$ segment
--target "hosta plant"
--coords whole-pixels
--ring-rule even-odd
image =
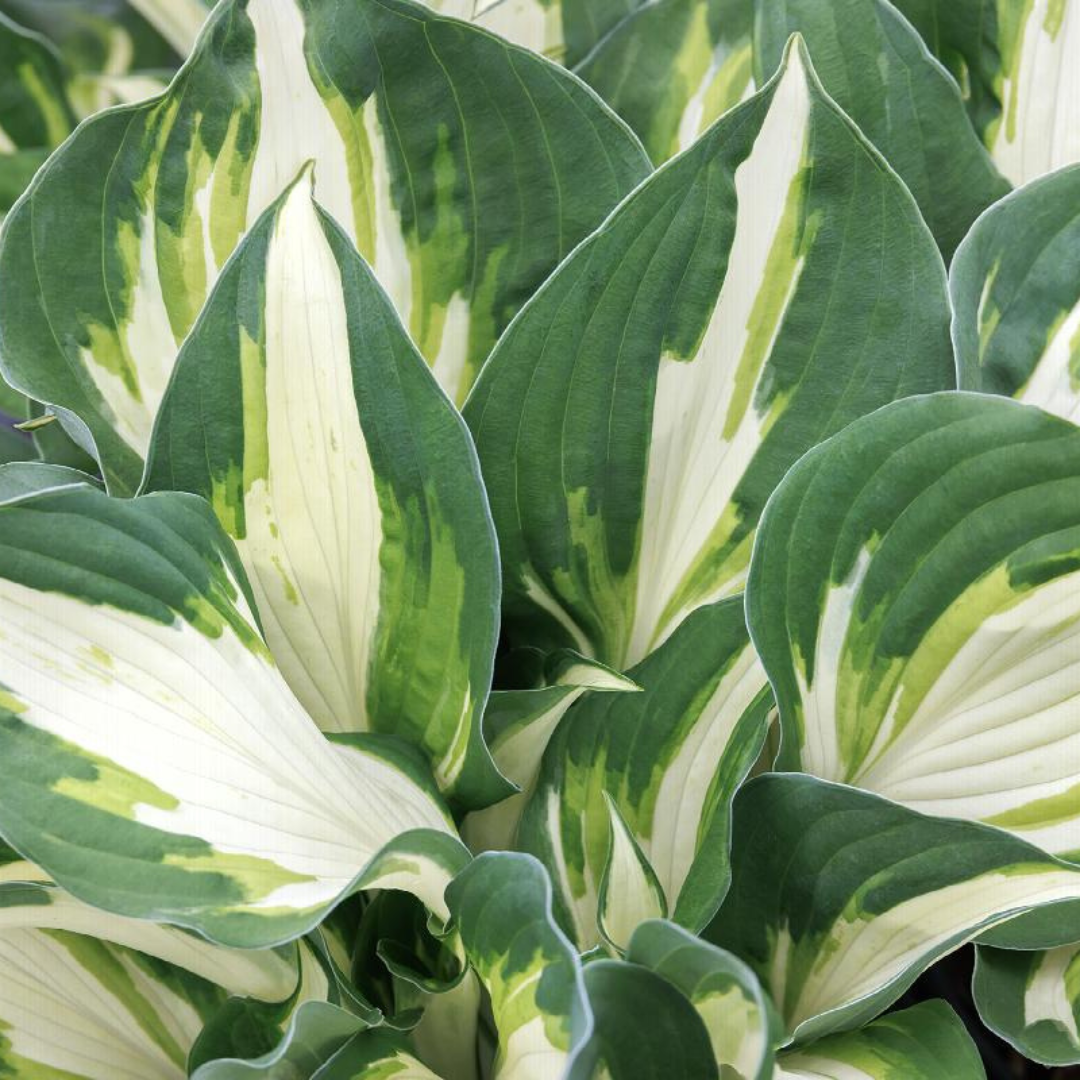
[[[0,478],[0,1076],[21,1080],[965,1080],[1022,1075],[1023,1062],[1080,1065],[1080,75],[1080,0],[467,0],[58,1],[0,0],[0,366],[4,379]],[[947,956],[975,953],[970,990]]]

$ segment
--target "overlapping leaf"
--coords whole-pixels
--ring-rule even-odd
[[[186,1076],[185,1064],[203,1025],[223,1008],[227,993],[279,1005],[284,1018],[299,1000],[325,1000],[329,983],[305,942],[279,950],[244,951],[223,948],[176,929],[108,913],[88,906],[54,885],[32,864],[15,861],[0,867],[0,957],[4,975],[0,988],[0,1070],[16,1075],[62,1075],[90,1080]]]
[[[981,1020],[993,1031],[1016,1047],[1026,1058],[1048,1065],[1070,1065],[1080,1062],[1080,945],[1072,944],[1048,950],[1026,951],[982,947],[978,949],[972,990]]]
[[[928,1001],[907,1009],[889,1014],[857,1031],[828,1036],[800,1050],[781,1055],[774,1080],[893,1080],[938,1080],[946,1076],[951,1080],[985,1080],[986,1075],[976,1048],[959,1017],[943,1001]]]
[[[655,972],[678,989],[692,1005],[703,1023],[713,1049],[713,1057],[722,1077],[730,1076],[747,1080],[769,1080],[772,1074],[774,1044],[781,1040],[772,1006],[752,971],[735,957],[670,923],[654,921],[641,924],[632,937],[626,958],[629,963],[639,964]]]
[[[751,30],[753,14],[752,0],[652,0],[628,15],[575,69],[637,132],[654,161],[660,163],[689,146],[720,116],[753,91]]]
[[[959,248],[949,273],[954,309],[953,333],[960,388],[1007,395],[1080,423],[1080,165],[1073,165],[1030,183],[985,212]]]
[[[122,503],[86,487],[38,494],[0,507],[0,616],[0,681],[4,688],[0,718],[0,833],[77,897],[115,912],[193,927],[222,943],[247,947],[276,944],[311,929],[338,899],[355,887],[405,888],[420,895],[438,916],[446,917],[441,892],[465,855],[422,767],[404,745],[362,735],[340,746],[327,741],[285,685],[254,625],[246,583],[236,555],[205,504],[189,495],[156,495]]]
[[[780,59],[787,36],[796,31],[803,34],[824,87],[906,182],[947,259],[978,214],[1008,191],[1008,184],[996,171],[970,123],[956,82],[936,63],[913,28],[887,0],[786,0],[782,3],[757,0],[754,34],[755,76],[760,80],[772,72]]]
[[[748,782],[735,800],[731,889],[705,937],[745,960],[762,980],[792,1037],[800,1042],[863,1024],[885,1009],[936,959],[1017,914],[1044,906],[1062,942],[1075,935],[1075,921],[1062,903],[1080,898],[1080,868],[1053,858],[1003,831],[968,822],[927,817],[875,795],[803,775],[770,774]]]
[[[623,946],[636,920],[671,913],[676,921],[697,931],[710,919],[726,889],[730,801],[761,751],[768,721],[769,693],[744,625],[741,597],[700,608],[657,651],[627,672],[643,693],[588,697],[572,706],[547,750],[536,787],[523,816],[516,843],[545,862],[555,883],[557,913],[583,949],[599,942],[598,916],[610,930],[617,925]],[[602,887],[613,874],[620,878],[618,887]]]
[[[66,97],[64,76],[58,56],[45,39],[21,27],[0,13],[0,69],[3,73],[3,94],[0,98],[0,164],[6,156],[20,149],[52,148],[63,141],[74,127],[74,118]]]
[[[59,58],[46,39],[20,26],[0,11],[0,221],[23,191],[52,148],[60,144],[72,130],[75,120],[68,100],[64,75]]]
[[[502,549],[506,630],[512,641],[562,644],[617,666],[642,659],[697,606],[740,591],[759,514],[770,491],[802,452],[852,419],[896,397],[953,384],[944,275],[936,247],[903,184],[821,90],[801,45],[792,45],[776,78],[638,189],[548,280],[501,339],[464,410],[475,437]]]
[[[447,901],[466,954],[490,998],[498,1048],[493,1067],[494,1080],[545,1080],[566,1070],[591,1027],[591,1015],[583,988],[580,962],[576,952],[554,922],[551,909],[551,887],[543,868],[526,854],[485,853],[470,863],[448,887]]]
[[[501,774],[518,787],[518,792],[492,806],[468,815],[462,824],[462,835],[473,851],[512,849],[522,811],[533,791],[544,753],[562,718],[578,699],[588,692],[611,693],[635,692],[641,689],[631,679],[566,649],[548,658],[547,685],[529,690],[495,690],[489,696],[484,715],[484,734],[490,746],[492,756]]]
[[[380,1080],[392,1076],[399,1080],[440,1080],[410,1053],[405,1039],[398,1033],[382,1029],[368,1029],[358,1018],[326,1004],[309,1004],[301,1007],[282,1044],[272,1052],[253,1059],[223,1058],[201,1064],[191,1075],[193,1080],[365,1080]]]
[[[1057,168],[1080,161],[1080,73],[1074,60],[1080,47],[1080,9],[1073,3],[1056,0],[1032,0],[1023,4],[1001,4],[997,13],[999,67],[996,73],[1001,103],[1001,114],[985,135],[994,159],[1002,173],[1015,184],[1023,184]]]
[[[430,755],[438,782],[475,806],[492,802],[509,791],[492,764],[480,731],[497,635],[499,583],[495,538],[469,434],[409,340],[387,298],[344,233],[312,202],[310,184],[302,178],[270,208],[241,243],[180,354],[171,386],[164,398],[147,465],[146,488],[191,491],[207,498],[239,549],[273,657],[308,712],[326,732],[382,730],[408,738]]]
[[[430,6],[444,14],[471,20],[491,31],[572,68],[602,39],[642,4],[645,0],[429,0]]]
[[[970,394],[939,394],[894,404],[858,422],[804,458],[786,477],[765,514],[750,576],[747,607],[751,632],[775,691],[784,732],[780,764],[871,790],[927,813],[984,821],[1010,830],[1057,854],[1080,851],[1080,812],[1075,701],[1080,685],[1076,654],[1080,623],[1080,429],[1059,418],[1006,399]]]
[[[533,54],[512,47],[487,33],[404,0],[321,1],[231,0],[216,9],[191,59],[161,99],[94,117],[48,165],[12,216],[0,252],[0,362],[9,381],[35,398],[76,412],[89,428],[112,490],[128,494],[137,486],[155,414],[181,343],[237,241],[310,158],[316,162],[320,199],[374,268],[441,382],[460,398],[498,333],[547,273],[645,173],[648,162],[630,131],[579,82]]]

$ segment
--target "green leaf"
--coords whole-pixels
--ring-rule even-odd
[[[784,4],[757,0],[754,39],[755,76],[760,80],[777,66],[790,33],[801,32],[826,91],[833,97],[909,186],[947,261],[980,211],[1006,193],[1010,187],[997,172],[969,121],[957,84],[931,55],[917,33],[887,0],[785,0]]]
[[[933,1000],[883,1017],[860,1030],[826,1037],[800,1050],[781,1055],[774,1080],[920,1080],[986,1080],[986,1074],[975,1045],[960,1019],[944,1001]]]
[[[486,809],[469,814],[462,824],[462,836],[474,852],[513,848],[521,814],[534,788],[543,755],[562,718],[573,704],[585,693],[633,692],[641,690],[631,679],[570,650],[561,650],[548,658],[548,685],[530,690],[493,691],[489,697],[484,715],[484,732],[499,772],[519,788],[519,792]]]
[[[1000,949],[981,946],[977,949],[972,991],[982,1022],[1027,1058],[1046,1065],[1073,1065],[1080,1061],[1080,944],[1071,944],[1048,950],[1026,951]]]
[[[33,461],[19,461],[0,465],[0,505],[20,499],[27,495],[60,488],[86,486],[97,487],[96,481],[92,477],[75,469]]]
[[[580,82],[547,62],[466,24],[441,18],[409,0],[228,0],[216,7],[192,57],[161,99],[95,116],[47,165],[8,220],[0,253],[0,364],[9,382],[38,400],[65,407],[82,418],[93,436],[111,491],[129,494],[138,484],[153,421],[182,341],[241,236],[309,160],[315,161],[318,198],[372,265],[441,383],[460,400],[501,329],[553,267],[647,171],[647,160],[633,135]]]
[[[1011,396],[1080,423],[1080,164],[1031,182],[989,209],[978,221],[957,251],[949,276],[954,308],[953,336],[961,388]]]
[[[438,783],[470,806],[489,804],[511,791],[492,764],[480,730],[497,637],[499,574],[495,537],[470,436],[400,324],[385,294],[340,228],[312,201],[310,183],[303,177],[267,211],[237,249],[182,350],[161,407],[147,462],[146,490],[186,490],[206,497],[238,547],[271,651],[295,694],[325,732],[376,730],[407,737],[431,758]]]
[[[751,29],[753,16],[753,0],[653,0],[634,11],[597,45],[575,71],[636,130],[653,160],[659,164],[692,144],[714,121],[753,90]]]
[[[419,894],[438,917],[446,918],[441,892],[466,855],[429,777],[412,749],[384,737],[355,735],[339,745],[327,741],[288,689],[255,627],[245,578],[234,550],[204,502],[186,494],[153,495],[124,503],[84,487],[42,493],[0,508],[0,622],[4,626],[0,665],[0,834],[78,898],[117,913],[187,926],[222,944],[259,948],[306,933],[343,896],[359,888],[402,888]]]
[[[45,37],[59,52],[63,64],[66,95],[75,114],[81,118],[118,103],[127,103],[160,93],[189,48],[198,8],[204,21],[212,4],[209,0],[111,0],[0,0],[0,13]],[[140,15],[135,6],[144,7],[159,21],[164,18],[183,34],[185,45],[179,55],[149,20]]]
[[[41,419],[49,414],[57,419],[33,429],[32,438],[39,457],[45,463],[72,468],[95,477],[99,474],[97,462],[76,440],[68,427],[78,434],[82,425],[71,416],[62,417],[36,402],[24,398],[27,412],[32,419]]]
[[[875,795],[800,774],[769,774],[748,782],[735,799],[731,888],[705,937],[749,963],[776,1004],[792,1038],[798,1043],[865,1023],[886,1008],[934,961],[1018,913],[1080,897],[1080,868],[1054,858],[1003,831],[972,823],[925,816]],[[1075,921],[1066,917],[1057,926],[1060,941],[1075,933]]]
[[[714,1059],[724,1080],[770,1080],[773,1076],[773,1047],[779,1040],[778,1024],[772,1006],[753,972],[737,958],[669,922],[651,921],[640,924],[632,937],[626,959],[651,969],[677,988],[693,1006],[702,1020],[712,1045]]]
[[[581,967],[576,951],[557,926],[552,916],[550,883],[542,865],[527,855],[508,853],[484,853],[467,866],[447,888],[446,899],[468,958],[489,995],[498,1043],[493,1080],[533,1080],[560,1075],[587,1034],[591,1020],[582,982]]]
[[[70,133],[76,123],[66,96],[65,78],[59,57],[46,38],[21,27],[0,12],[0,166],[6,157],[18,150],[37,150],[58,146]]]
[[[765,513],[751,568],[747,609],[751,632],[776,694],[784,733],[779,765],[874,791],[925,813],[978,820],[1008,829],[1058,855],[1076,851],[1080,805],[1075,698],[1080,691],[1080,667],[1075,663],[1080,621],[1080,429],[1056,417],[1006,399],[954,392],[899,402],[857,422],[807,456],[787,475]]]
[[[556,910],[562,923],[583,950],[599,942],[598,907],[610,842],[609,795],[656,878],[657,889],[649,883],[651,898],[614,892],[611,903],[634,908],[665,898],[676,921],[697,931],[711,919],[728,883],[729,803],[759,754],[766,734],[770,697],[745,627],[741,597],[700,608],[657,650],[627,673],[644,691],[633,695],[590,695],[571,707],[547,750],[536,788],[522,818],[516,843],[545,862],[556,886]]]
[[[946,284],[939,253],[903,184],[819,87],[802,47],[793,43],[781,73],[749,101],[728,113],[690,149],[648,179],[549,279],[503,335],[466,406],[496,521],[503,563],[505,631],[511,643],[570,646],[620,669],[645,657],[696,607],[741,591],[756,523],[769,493],[801,453],[845,424],[895,397],[953,385]]]
[[[15,150],[9,153],[0,154],[0,222],[28,186],[34,175],[46,160],[50,152],[50,148],[43,148]]]

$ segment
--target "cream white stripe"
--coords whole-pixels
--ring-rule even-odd
[[[768,418],[750,402],[729,440],[721,434],[736,392],[736,376],[750,338],[751,316],[760,291],[766,286],[765,271],[791,197],[792,183],[801,168],[809,128],[810,100],[807,78],[798,49],[793,50],[750,154],[735,171],[738,212],[725,280],[697,356],[690,361],[663,358],[658,373],[648,465],[635,620],[627,662],[639,661],[677,625],[678,618],[660,627],[661,612],[702,550],[760,444]],[[794,293],[803,262],[800,258],[787,288],[785,307]],[[741,582],[726,582],[710,599],[738,590]]]
[[[1020,63],[1015,80],[1006,73],[1002,90],[1002,117],[992,147],[992,155],[999,169],[1015,185],[1020,185],[1048,172],[1080,160],[1080,54],[1080,6],[1073,0],[1034,0],[1022,32]],[[1062,21],[1054,36],[1046,23],[1052,6],[1061,8]],[[1015,111],[1015,130],[1010,138],[1008,118]]]
[[[320,726],[327,731],[367,730],[366,704],[370,665],[379,614],[382,519],[375,477],[360,424],[353,384],[347,317],[341,273],[306,187],[301,181],[281,210],[267,256],[265,303],[266,442],[269,455],[268,477],[256,481],[245,495],[246,537],[237,544],[250,578],[272,652],[294,691]]]

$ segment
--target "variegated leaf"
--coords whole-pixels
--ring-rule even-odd
[[[224,263],[241,237],[309,159],[315,162],[320,202],[343,226],[378,275],[440,381],[460,400],[500,330],[548,272],[648,170],[647,159],[630,131],[581,83],[544,60],[464,23],[440,17],[410,0],[229,0],[216,8],[191,59],[160,99],[96,116],[52,159],[10,218],[0,250],[0,365],[11,383],[37,399],[80,415],[92,434],[110,489],[123,494],[137,487],[155,416],[177,354]]]
[[[668,913],[668,902],[659,879],[611,796],[604,790],[603,795],[608,814],[608,852],[600,878],[597,899],[597,930],[610,950],[618,955],[624,953],[636,928],[646,921],[665,918]]]
[[[65,78],[59,57],[45,38],[18,25],[0,12],[0,145],[0,169],[5,168],[7,157],[19,150],[36,150],[58,146],[71,133],[75,119],[66,95]]]
[[[988,3],[983,0],[892,0],[893,4],[916,29],[932,53],[951,74],[959,86],[972,122],[981,137],[999,116],[1001,83],[999,76],[998,26],[999,10],[1003,11],[1011,1]]]
[[[298,982],[297,945],[289,945],[277,950],[237,950],[216,945],[185,931],[145,920],[116,915],[84,903],[65,890],[54,885],[38,867],[26,862],[13,862],[0,867],[0,941],[30,940],[30,935],[50,935],[58,933],[94,939],[162,961],[169,966],[180,968],[221,988],[223,992],[267,1002],[283,1002],[294,994]],[[321,981],[325,998],[326,976]]]
[[[384,1029],[369,1029],[355,1016],[329,1005],[312,1003],[301,1007],[281,1046],[270,1053],[252,1060],[221,1059],[203,1064],[192,1073],[192,1080],[330,1080],[405,1080],[441,1080],[410,1053],[401,1035]]]
[[[597,45],[576,70],[637,132],[654,161],[660,163],[690,146],[716,119],[753,91],[752,42],[753,0],[652,0],[634,11]]]
[[[753,972],[739,959],[669,922],[651,921],[640,924],[632,937],[626,959],[654,971],[678,989],[692,1005],[702,1021],[711,1043],[714,1060],[724,1080],[773,1080],[773,1046],[781,1040],[773,1007]]]
[[[949,273],[954,307],[953,336],[961,388],[1012,396],[1080,424],[1080,163],[1029,183],[990,209],[979,220],[959,248]]]
[[[1023,185],[1051,171],[1080,160],[1080,136],[1077,123],[1080,98],[1080,84],[1074,60],[1080,43],[1080,11],[1072,0],[892,0],[918,30],[929,48],[959,83],[972,123],[990,150],[997,168],[1012,184]]]
[[[346,949],[344,970],[350,972],[352,986],[381,1007],[385,1025],[407,1033],[414,1053],[436,1072],[453,1080],[479,1080],[478,1034],[481,1024],[482,993],[478,978],[468,963],[458,934],[439,937],[430,932],[428,912],[412,895],[384,892],[367,899]]]
[[[66,931],[0,930],[0,1074],[20,1078],[61,1078],[65,1080],[185,1080],[187,1055],[205,1020],[223,1003],[225,991],[189,973],[126,948]]]
[[[59,51],[66,77],[66,92],[75,114],[81,118],[118,103],[128,103],[160,93],[190,47],[197,25],[194,5],[199,6],[204,21],[213,0],[136,0],[156,17],[169,19],[178,27],[186,23],[183,33],[185,46],[178,54],[154,26],[127,0],[0,0],[0,13],[45,37]]]
[[[689,1001],[663,977],[643,966],[600,958],[585,965],[584,984],[595,1023],[566,1076],[566,1080],[721,1080],[710,1041],[701,1019]]]
[[[1080,898],[1080,870],[1001,830],[974,823],[926,816],[872,794],[799,774],[769,774],[748,782],[735,800],[731,888],[705,937],[748,962],[761,980],[796,1043],[864,1024],[896,1000],[928,965],[993,926],[1043,905],[1052,917],[1062,902]],[[1075,935],[1075,918],[1063,917],[1056,927],[1060,941]],[[828,887],[822,887],[822,867],[828,867]]]
[[[75,120],[67,95],[66,79],[58,55],[46,39],[11,20],[0,9],[0,222],[25,189],[52,149],[61,143],[73,128]],[[7,460],[13,460],[7,447],[0,447]]]
[[[469,814],[462,824],[462,836],[474,852],[513,849],[520,816],[534,787],[544,753],[561,719],[575,702],[587,692],[632,692],[641,690],[632,680],[597,662],[588,660],[571,650],[562,650],[548,658],[547,685],[529,690],[496,690],[489,696],[484,715],[484,732],[499,772],[520,789],[517,793],[488,808]]]
[[[921,31],[928,44],[957,77],[964,89],[972,119],[990,149],[997,167],[1013,184],[1022,185],[1063,166],[1080,161],[1080,139],[1077,122],[1080,94],[1075,58],[1080,42],[1080,11],[1073,0],[998,0],[990,4],[980,0],[896,0],[898,6]]]
[[[977,1049],[961,1020],[944,1001],[933,1000],[885,1016],[857,1031],[828,1036],[804,1048],[781,1055],[773,1080],[943,1080],[986,1080],[986,1074]]]
[[[466,407],[492,504],[503,560],[505,629],[511,641],[568,645],[619,668],[645,657],[696,607],[741,591],[758,517],[770,491],[802,452],[850,421],[896,397],[953,385],[945,275],[936,247],[904,185],[820,88],[802,45],[792,43],[781,72],[753,98],[726,114],[695,145],[648,180],[547,281],[500,340]]]
[[[142,16],[181,57],[185,57],[191,52],[199,32],[207,18],[209,8],[213,6],[213,0],[128,0],[130,6]]]
[[[730,801],[761,751],[768,722],[770,695],[744,625],[741,597],[697,609],[666,643],[627,673],[643,690],[641,694],[589,696],[572,706],[547,750],[537,785],[522,819],[516,842],[545,863],[555,884],[556,913],[583,950],[599,942],[598,907],[609,851],[626,858],[614,872],[636,878],[652,895],[644,897],[617,890],[609,894],[604,918],[630,932],[634,909],[653,915],[660,895],[676,921],[698,931],[713,915],[727,885]],[[607,795],[613,800],[633,842],[611,844]],[[660,890],[653,890],[648,873],[635,869],[637,847],[648,861]]]
[[[512,791],[493,766],[480,730],[497,637],[499,583],[496,541],[469,433],[401,326],[388,299],[342,230],[312,201],[310,183],[303,177],[269,209],[241,243],[184,346],[160,411],[147,463],[146,489],[193,491],[210,501],[244,563],[270,650],[293,691],[324,732],[382,730],[407,738],[429,755],[439,784],[473,807],[491,803]]]
[[[542,866],[527,855],[508,853],[482,853],[457,876],[447,889],[447,901],[468,959],[489,994],[498,1047],[493,1067],[493,1080],[548,1080],[568,1067],[590,1029],[591,1021],[577,953],[552,918],[550,883]]]
[[[783,0],[756,0],[754,39],[755,76],[759,81],[772,72],[782,55],[785,41],[792,32],[802,33],[824,87],[878,149],[910,189],[947,260],[979,213],[1009,190],[1008,184],[998,173],[970,123],[957,84],[929,52],[916,31],[887,0]]]
[[[999,66],[995,82],[1001,105],[1000,117],[987,128],[986,139],[994,160],[1001,172],[1018,186],[1065,165],[1080,162],[1080,67],[1075,60],[1080,51],[1080,6],[1073,0],[1028,0],[1022,3],[1000,0],[996,5]]]
[[[646,0],[428,0],[430,6],[443,14],[471,20],[486,29],[572,68],[602,39]]]
[[[872,790],[925,813],[982,821],[1008,829],[1056,854],[1080,852],[1080,741],[1074,703],[1080,691],[1080,429],[1045,412],[1002,398],[953,392],[899,402],[857,422],[807,456],[787,475],[765,512],[750,574],[747,607],[751,632],[776,694],[784,735],[779,765]]]
[[[0,685],[0,834],[78,898],[119,914],[161,920],[196,929],[222,944],[249,947],[273,945],[307,931],[349,890],[367,887],[402,888],[419,894],[438,917],[447,916],[441,893],[465,855],[429,778],[409,747],[375,735],[355,735],[337,746],[321,734],[277,672],[253,620],[250,596],[239,560],[206,504],[193,496],[167,493],[122,503],[86,487],[35,495],[0,508]]]
[[[5,977],[0,982],[0,1072],[7,1065],[16,1076],[38,1076],[28,1062],[90,1080],[111,1080],[115,1077],[187,1076],[183,1066],[195,1055],[207,1032],[202,1023],[218,1024],[241,1005],[268,1014],[263,1038],[276,1045],[293,1010],[303,1001],[326,1000],[331,988],[317,957],[305,941],[276,950],[242,950],[223,948],[176,928],[111,914],[83,903],[55,885],[33,864],[16,861],[0,866],[0,952]],[[244,1025],[244,1037],[250,1038],[250,1023]]]
[[[982,1022],[1027,1058],[1046,1065],[1071,1065],[1080,1063],[1080,944],[1071,944],[1048,950],[1030,951],[1000,949],[981,946],[977,951],[972,991]]]

